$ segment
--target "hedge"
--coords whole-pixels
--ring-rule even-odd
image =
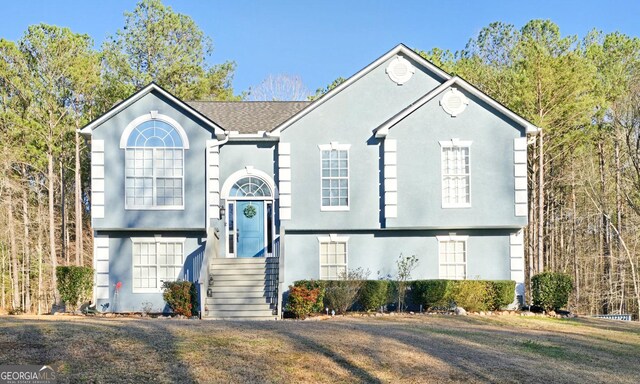
[[[89,267],[73,266],[56,266],[57,284],[59,293],[63,302],[71,308],[76,309],[81,302],[87,300],[91,297],[93,285],[93,269]]]
[[[416,280],[410,282],[410,286],[408,299],[416,308],[422,305],[424,309],[449,308],[453,303],[470,311],[497,310],[504,308],[515,301],[515,282],[507,280]],[[354,305],[350,308],[358,308],[367,311],[373,311],[390,304],[394,304],[394,290],[397,282],[390,280],[366,280],[360,282],[361,286]],[[301,280],[295,282],[293,286],[311,289],[319,289],[318,299],[313,307],[313,312],[324,312],[325,306],[331,309],[340,309],[332,307],[338,303],[330,303],[326,296],[326,288],[340,286],[340,282],[334,281]],[[325,298],[323,305],[321,300]]]
[[[376,311],[380,309],[380,307],[385,306],[390,300],[390,285],[388,280],[367,280],[363,282],[358,295],[358,304],[366,311]]]
[[[471,311],[490,310],[498,310],[503,308],[512,303],[515,297],[515,282],[504,280],[418,280],[412,282],[412,293],[414,302],[422,305],[426,308],[437,308],[448,307],[453,304],[464,308]]]
[[[563,273],[549,272],[544,272],[532,277],[532,293],[533,305],[538,306],[545,310],[557,310],[565,306],[568,302],[569,296],[573,288],[573,283],[572,278],[568,275]]]

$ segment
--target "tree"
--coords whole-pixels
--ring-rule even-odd
[[[313,101],[321,97],[325,94],[337,87],[341,84],[347,80],[341,77],[339,77],[330,84],[324,88],[318,88],[316,91],[315,95],[308,96],[308,100]]]
[[[178,97],[184,99],[229,100],[234,98],[231,82],[235,65],[232,61],[210,67],[205,61],[212,53],[212,42],[189,16],[174,12],[171,7],[164,6],[160,0],[140,0],[133,12],[125,12],[125,26],[107,41],[103,46],[103,66],[104,86],[102,90],[103,98],[113,101],[127,97],[137,90],[154,81]]]
[[[250,90],[248,94],[248,100],[253,101],[295,101],[306,100],[311,94],[304,84],[300,76],[296,75],[279,74],[273,75],[270,74],[258,85]]]

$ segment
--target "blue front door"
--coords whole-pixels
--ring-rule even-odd
[[[239,201],[236,203],[237,229],[237,257],[259,257],[264,256],[265,248],[265,228],[264,205],[264,201]]]

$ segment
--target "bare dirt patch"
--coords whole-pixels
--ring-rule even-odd
[[[494,382],[505,383],[550,382],[556,383],[597,382],[640,383],[640,324],[588,319],[556,319],[513,317],[487,317],[419,316],[402,317],[340,318],[322,321],[245,322],[112,318],[0,316],[0,364],[53,364],[60,373],[58,382],[181,382],[231,383],[262,382],[276,383],[303,382],[363,382],[370,383],[393,382],[419,383],[430,382]]]

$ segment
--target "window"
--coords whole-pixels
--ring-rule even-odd
[[[454,279],[458,280],[465,279],[467,275],[466,270],[467,236],[448,236],[444,237],[438,237],[439,245],[439,279]]]
[[[350,145],[342,145],[335,143],[328,145],[320,145],[321,155],[321,210],[348,210],[349,204],[349,149]]]
[[[158,239],[135,239],[133,242],[133,250],[132,254],[133,264],[133,292],[159,292],[162,287],[162,282],[167,281],[174,281],[178,279],[184,263],[184,240]]]
[[[343,279],[347,272],[347,244],[348,238],[339,238],[332,234],[330,237],[324,237],[318,238],[320,247],[320,279],[331,280]]]
[[[451,141],[441,142],[441,163],[442,185],[442,207],[446,208],[457,207],[468,207],[471,205],[470,200],[470,146],[471,142],[462,142],[455,139]]]
[[[177,209],[183,207],[184,146],[182,137],[175,127],[161,120],[151,119],[135,126],[127,138],[125,152],[125,188],[126,208],[148,208]]]

